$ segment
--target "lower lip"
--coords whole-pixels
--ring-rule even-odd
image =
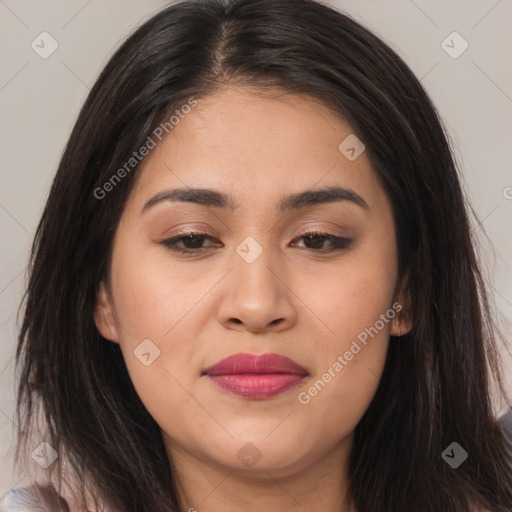
[[[294,374],[238,374],[232,375],[209,376],[212,382],[224,390],[246,398],[257,399],[262,399],[271,397],[279,394],[295,386],[302,381],[305,376]]]

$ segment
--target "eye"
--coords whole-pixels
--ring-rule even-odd
[[[340,237],[327,233],[316,230],[305,232],[299,237],[296,240],[304,239],[305,242],[311,246],[307,248],[315,252],[330,252],[347,248],[350,246],[353,240],[345,237]],[[322,245],[327,241],[331,243],[331,248],[326,248]]]
[[[315,252],[330,252],[347,248],[350,246],[353,240],[345,237],[340,237],[327,233],[314,230],[303,234],[294,240],[300,240],[304,239],[305,243],[308,247],[305,248]],[[204,233],[188,231],[186,234],[179,235],[166,239],[161,242],[165,247],[175,252],[182,253],[189,253],[189,254],[202,252],[209,247],[203,247],[204,240],[216,241],[213,237]],[[324,242],[330,242],[331,247],[324,247]]]
[[[214,238],[206,234],[202,233],[189,231],[186,234],[175,236],[171,238],[163,240],[161,243],[166,247],[173,251],[180,253],[192,253],[199,252],[203,249],[202,244],[205,239],[211,240],[215,240]],[[180,243],[184,243],[185,248],[177,246]]]

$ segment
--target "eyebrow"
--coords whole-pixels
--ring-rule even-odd
[[[283,214],[291,210],[328,203],[345,201],[356,205],[368,211],[369,207],[362,197],[353,191],[348,189],[336,186],[309,190],[284,196],[278,203],[276,208],[279,213]],[[144,205],[141,211],[142,214],[154,206],[164,201],[193,203],[207,207],[215,207],[227,210],[232,211],[239,207],[234,201],[232,197],[226,194],[213,189],[197,188],[178,188],[171,190],[164,190],[149,199]]]

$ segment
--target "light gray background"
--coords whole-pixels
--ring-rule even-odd
[[[0,77],[1,143],[0,234],[2,246],[0,272],[0,385],[0,500],[13,486],[22,484],[24,475],[14,475],[12,470],[14,395],[13,357],[17,333],[16,310],[22,294],[29,247],[60,157],[82,103],[107,59],[132,29],[166,4],[160,0],[0,0],[1,68]],[[477,235],[482,239],[482,250],[497,310],[501,312],[502,327],[509,336],[512,315],[511,227],[512,209],[512,141],[512,85],[511,74],[512,0],[435,1],[419,0],[359,0],[341,1],[331,0],[331,4],[344,10],[378,34],[399,53],[420,79],[432,98],[454,141],[456,154],[463,170],[464,182],[478,219],[473,221]],[[44,31],[49,32],[60,46],[48,59],[42,59],[31,47],[31,43]],[[452,31],[457,31],[470,45],[460,57],[452,59],[440,45]],[[502,346],[507,372],[509,397],[512,393],[512,358]],[[447,42],[457,49],[461,41]],[[486,231],[495,249],[482,234]]]

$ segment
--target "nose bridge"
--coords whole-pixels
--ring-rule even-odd
[[[269,246],[272,242],[269,233],[262,232],[254,236],[249,235],[241,241],[235,249],[234,262],[234,270],[237,289],[243,289],[248,288],[252,294],[260,292],[266,293],[267,301],[272,298],[267,294],[272,291],[279,280],[276,276],[276,269],[277,259],[275,254],[275,249]]]
[[[287,328],[294,324],[296,314],[293,302],[288,295],[285,276],[281,275],[283,267],[280,263],[280,258],[275,249],[270,247],[271,237],[269,233],[258,232],[255,236],[250,235],[243,239],[235,249],[229,283],[226,283],[219,311],[219,320],[223,325],[232,327],[241,324],[252,331],[262,331],[271,327],[280,329]]]

